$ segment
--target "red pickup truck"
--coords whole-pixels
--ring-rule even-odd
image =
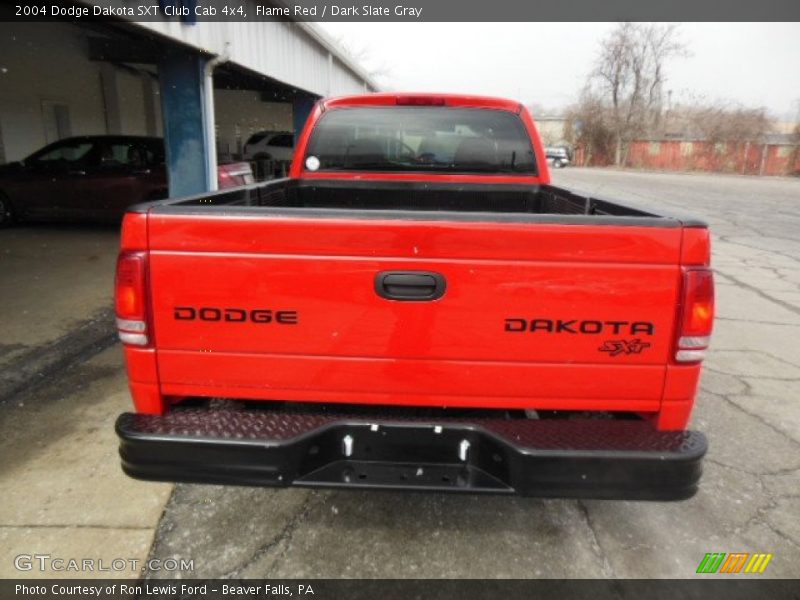
[[[141,479],[237,484],[413,489],[554,496],[666,500],[688,498],[696,491],[707,443],[702,433],[686,431],[712,326],[714,302],[708,227],[697,219],[659,214],[552,186],[542,145],[529,112],[517,102],[474,96],[375,94],[319,101],[300,136],[289,178],[224,192],[139,205],[125,215],[116,280],[116,312],[135,409],[117,419],[123,470]]]

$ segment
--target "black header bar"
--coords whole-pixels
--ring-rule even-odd
[[[557,2],[550,0],[208,0],[88,0],[83,2],[66,0],[3,0],[0,21],[34,22],[66,19],[75,21],[88,20],[173,21],[187,24],[207,22],[252,22],[276,20],[326,22],[529,22],[627,21],[752,22],[800,21],[800,2],[793,0],[681,0],[658,1],[638,0],[572,0]]]

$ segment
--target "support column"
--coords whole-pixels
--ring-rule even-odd
[[[158,136],[155,98],[156,98],[154,81],[149,73],[143,73],[140,75],[143,100],[143,108],[145,119],[145,131],[148,136]]]
[[[106,124],[106,133],[111,134],[121,134],[122,132],[119,92],[117,84],[117,79],[115,67],[108,63],[102,63],[100,70],[101,81],[105,112]]]
[[[298,95],[293,100],[293,121],[295,144],[296,144],[307,119],[311,112],[316,101],[316,98],[312,96]]]
[[[166,53],[159,64],[159,79],[170,197],[175,197],[203,193],[211,190],[210,177],[216,177],[216,167],[209,158],[213,155],[208,141],[214,139],[213,124],[213,110],[209,110],[210,102],[208,88],[205,83],[205,67],[207,60],[197,54],[186,51],[173,50]]]

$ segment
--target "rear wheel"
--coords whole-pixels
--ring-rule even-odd
[[[10,202],[6,196],[0,193],[0,228],[10,226],[13,221],[13,216],[14,218],[12,207]]]

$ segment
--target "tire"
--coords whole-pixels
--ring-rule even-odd
[[[14,220],[13,208],[8,198],[4,194],[0,193],[0,228],[10,227]]]
[[[252,165],[253,175],[255,180],[260,181],[272,178],[275,176],[274,172],[270,173],[268,169],[268,165],[262,164],[265,162],[274,160],[269,153],[259,152],[250,160],[256,163]]]
[[[563,168],[563,162],[559,160],[555,160],[553,164],[554,168],[559,169]]]

